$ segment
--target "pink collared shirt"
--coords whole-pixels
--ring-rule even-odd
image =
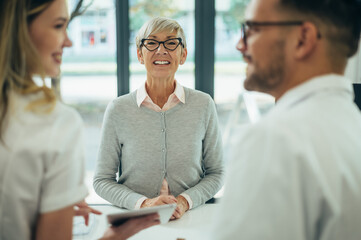
[[[148,108],[157,112],[163,112],[168,110],[172,108],[182,101],[183,105],[185,102],[185,95],[183,86],[176,82],[175,80],[175,89],[173,93],[169,96],[167,101],[163,107],[164,108],[161,108],[153,102],[151,98],[149,96],[146,90],[145,83],[139,88],[137,90],[137,94],[136,96],[138,108],[142,105]],[[165,178],[163,180],[162,186],[160,190],[160,195],[170,195],[170,192],[168,184]],[[189,209],[191,209],[193,204],[193,203],[189,195],[182,193],[181,195],[187,200],[189,205]],[[141,197],[137,202],[135,206],[135,209],[139,209],[143,202],[148,198],[144,197]]]
[[[178,83],[175,80],[175,84],[176,86],[174,92],[169,96],[167,101],[163,107],[164,108],[161,108],[153,102],[151,98],[149,96],[146,90],[145,84],[144,84],[139,88],[137,90],[137,96],[136,94],[138,108],[142,105],[157,112],[163,112],[168,110],[175,106],[180,102],[185,103],[185,95],[184,91],[183,86]]]

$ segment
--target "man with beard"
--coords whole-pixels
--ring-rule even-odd
[[[352,81],[343,77],[348,58],[356,53],[360,37],[361,13],[360,0],[252,0],[247,10],[246,21],[242,26],[243,35],[237,46],[248,64],[247,75],[244,85],[246,89],[268,93],[275,97],[276,105],[261,121],[253,125],[242,134],[229,166],[224,196],[222,200],[213,239],[258,239],[290,240],[317,239],[327,240],[354,239],[361,239],[361,115],[353,101]]]

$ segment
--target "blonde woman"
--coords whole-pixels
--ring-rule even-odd
[[[98,194],[115,205],[131,209],[173,203],[177,203],[177,208],[172,218],[179,218],[188,210],[201,205],[214,196],[221,187],[223,174],[222,146],[215,105],[210,96],[202,92],[184,87],[175,79],[175,74],[179,66],[185,63],[187,56],[187,47],[185,35],[181,26],[175,21],[171,19],[158,17],[152,19],[143,25],[136,38],[137,54],[140,63],[145,66],[147,74],[145,83],[136,91],[116,99],[109,104],[104,119],[102,137],[97,169],[94,179],[94,188]]]
[[[79,207],[85,216],[90,212],[97,212],[87,206],[83,201],[88,193],[83,181],[83,169],[82,122],[78,114],[73,110],[57,101],[52,91],[44,85],[38,86],[33,80],[33,76],[55,76],[59,74],[63,48],[72,46],[66,32],[69,17],[66,0],[8,0],[0,2],[0,167],[0,239],[72,239],[72,219],[74,215],[74,204]],[[145,218],[129,221],[117,228],[109,228],[103,239],[125,239],[144,228],[158,223],[157,216],[149,216]]]

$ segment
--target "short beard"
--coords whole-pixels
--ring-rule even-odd
[[[284,52],[285,40],[278,40],[271,48],[270,56],[269,60],[270,64],[268,65],[266,69],[261,69],[257,63],[258,62],[253,62],[254,66],[254,72],[245,79],[244,84],[244,89],[251,91],[257,91],[261,92],[270,93],[274,92],[284,81],[285,71],[285,56]]]

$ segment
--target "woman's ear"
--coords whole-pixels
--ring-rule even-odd
[[[187,58],[187,48],[183,48],[181,52],[180,65],[183,65],[185,62]]]
[[[313,23],[309,22],[306,22],[301,26],[297,41],[296,52],[295,57],[298,59],[303,59],[308,57],[314,53],[315,48],[316,48],[319,37],[319,33],[317,28]]]
[[[137,55],[138,61],[142,64],[144,64],[144,61],[141,50],[138,48],[137,51]]]

